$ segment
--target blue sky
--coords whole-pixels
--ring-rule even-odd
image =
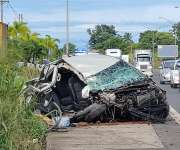
[[[175,10],[174,6],[180,6],[180,0],[70,0],[70,40],[75,43],[76,43],[79,48],[86,48],[88,43],[89,38],[86,32],[87,28],[92,28],[98,24],[110,24],[114,25],[121,35],[125,32],[131,32],[135,41],[137,41],[139,33],[147,30],[146,26],[152,29],[158,29],[162,31],[168,31],[171,27],[171,23],[180,21],[180,8]],[[48,34],[52,35],[56,38],[60,39],[62,46],[65,40],[65,26],[66,0],[9,0],[18,13],[23,13],[25,21],[28,22],[33,31],[41,34],[42,36]],[[16,17],[6,5],[5,11],[6,15],[5,19],[7,23],[11,23]],[[158,18],[163,17],[168,18],[172,22],[168,22]]]

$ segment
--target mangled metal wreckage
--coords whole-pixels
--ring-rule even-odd
[[[89,55],[68,57],[57,61],[44,67],[42,71],[39,79],[35,79],[27,83],[26,101],[29,102],[33,95],[36,95],[39,103],[38,108],[42,113],[48,113],[54,109],[60,110],[59,117],[68,112],[74,112],[70,119],[71,123],[84,121],[87,122],[93,122],[97,121],[106,122],[113,120],[121,121],[122,120],[146,120],[164,122],[168,115],[169,111],[169,107],[166,101],[166,92],[159,87],[149,78],[144,75],[132,66],[121,60],[111,57],[98,54],[87,54]],[[30,94],[31,98],[29,98]]]

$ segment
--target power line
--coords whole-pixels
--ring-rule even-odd
[[[1,21],[3,24],[4,14],[4,5],[5,3],[9,3],[9,0],[0,0],[1,10]]]
[[[9,7],[12,11],[15,17],[15,18],[19,20],[19,14],[15,9],[10,2],[8,3],[9,5],[8,4]]]

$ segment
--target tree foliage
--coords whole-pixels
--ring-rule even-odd
[[[115,48],[122,49],[124,53],[128,53],[128,47],[133,43],[132,38],[130,33],[126,33],[122,36],[118,34],[118,32],[113,25],[98,25],[94,28],[96,29],[88,29],[87,31],[90,36],[89,44],[91,49],[96,49],[100,51],[98,52],[104,53],[106,49],[110,49]]]
[[[177,36],[177,44],[179,47],[179,52],[180,50],[180,22],[179,22],[175,24],[174,24],[172,28],[172,33]],[[180,53],[179,54],[180,56]]]
[[[38,33],[35,33],[31,31],[27,24],[28,23],[20,22],[13,22],[13,24],[9,26],[8,31],[8,35],[9,39],[8,43],[9,55],[11,59],[14,59],[18,61],[30,62],[34,63],[43,59],[44,58],[52,60],[58,58],[60,53],[58,52],[60,51],[58,47],[59,42],[60,41],[56,39],[51,37],[50,35],[46,35],[44,38],[40,37]]]
[[[140,48],[145,49],[153,49],[153,43],[156,49],[157,47],[157,45],[169,45],[174,44],[175,39],[174,38],[173,34],[169,32],[163,32],[153,31],[147,30],[149,31],[146,31],[142,33],[140,33],[139,43],[140,47]]]

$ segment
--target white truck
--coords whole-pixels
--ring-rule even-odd
[[[151,50],[135,50],[134,57],[134,63],[135,67],[141,71],[141,72],[150,77],[154,76],[153,75],[152,68],[152,54]]]
[[[118,49],[107,49],[105,52],[107,56],[109,56],[119,58],[125,61],[125,62],[129,63],[129,55],[122,55],[122,50]]]
[[[122,56],[122,50],[118,49],[107,49],[105,52],[107,56],[113,56],[111,57],[121,58]]]

